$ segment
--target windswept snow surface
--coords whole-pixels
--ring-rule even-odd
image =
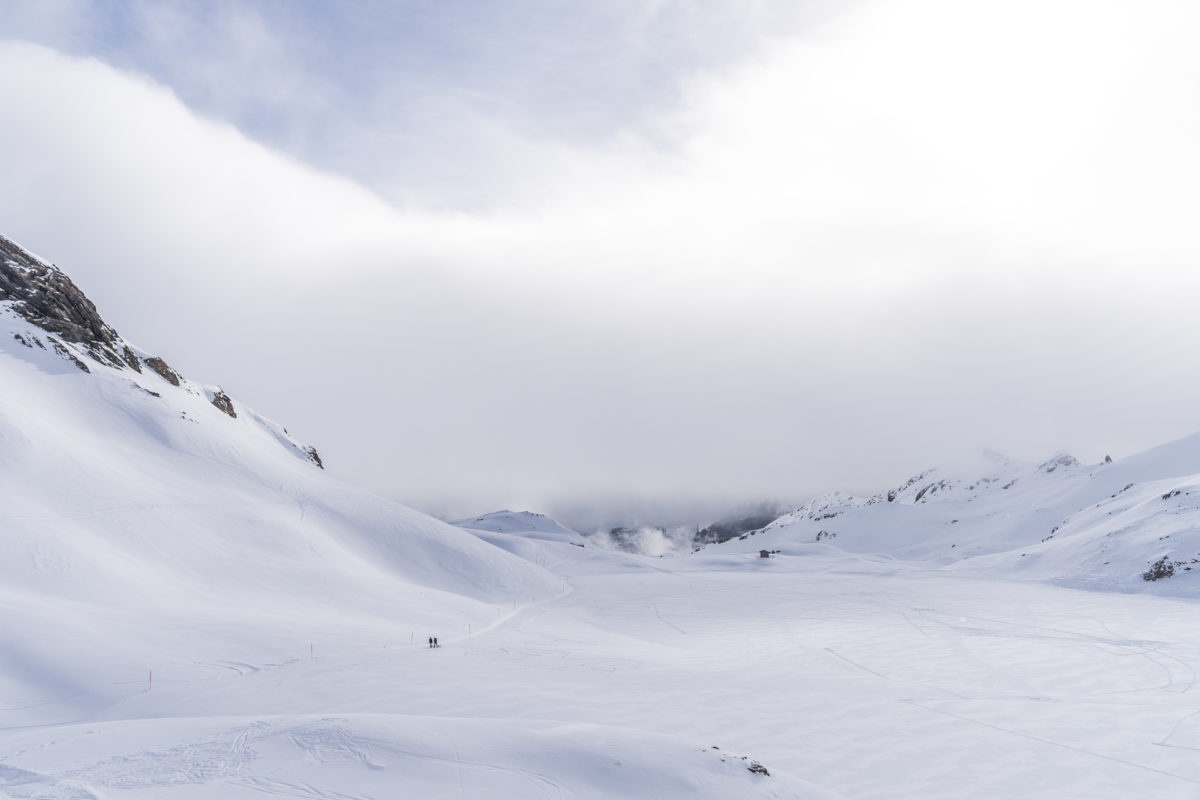
[[[0,306],[0,797],[21,798],[567,798],[1192,798],[1200,796],[1200,618],[1191,552],[1200,553],[1200,438],[1188,439],[1115,464],[1084,466],[1065,456],[1032,466],[991,457],[968,467],[930,472],[878,498],[824,497],[756,533],[685,557],[651,558],[599,549],[543,517],[511,512],[448,525],[341,484],[315,467],[287,431],[235,402],[236,419],[213,406],[214,389],[99,364],[69,342],[59,345],[90,368],[86,374],[25,320]],[[1165,554],[1175,574],[1148,583],[1139,574]]]

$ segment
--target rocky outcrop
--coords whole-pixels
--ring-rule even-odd
[[[304,451],[309,461],[315,464],[319,468],[323,469],[323,463],[315,447],[311,446],[306,446]]]
[[[212,404],[224,413],[231,417],[236,419],[237,415],[231,398],[221,390],[217,389],[211,398]]]
[[[120,370],[129,369],[142,374],[144,366],[168,383],[193,395],[205,390],[212,405],[231,418],[239,417],[233,401],[220,387],[204,390],[188,381],[158,356],[142,358],[120,335],[101,318],[95,306],[71,280],[54,265],[28,252],[7,238],[0,236],[0,307],[8,307],[45,335],[31,331],[13,333],[13,338],[24,347],[51,350],[84,372],[93,372],[85,360],[89,358],[97,364]],[[322,469],[324,464],[314,447],[301,445],[283,430],[282,442],[311,463]],[[137,386],[153,397],[162,398],[161,394],[134,381]],[[259,419],[272,428],[274,423]]]
[[[59,341],[53,337],[49,337],[49,340],[56,353],[61,357],[69,361],[82,371],[90,373],[90,368],[81,360],[77,357]]]
[[[723,542],[751,531],[759,530],[772,522],[780,516],[781,512],[776,509],[771,509],[764,512],[734,519],[727,519],[721,522],[715,523],[697,532],[694,538],[694,546],[700,546]]]
[[[68,342],[82,345],[97,362],[120,368],[124,366],[140,371],[136,358],[116,332],[101,319],[94,305],[70,279],[56,267],[33,256],[8,239],[0,237],[0,300],[12,301],[13,309],[32,324]]]
[[[1047,474],[1055,472],[1058,468],[1072,468],[1080,465],[1076,458],[1065,452],[1061,452],[1037,467],[1038,470]]]
[[[180,386],[180,376],[162,359],[158,357],[153,357],[145,360],[146,365],[154,372],[174,386]]]

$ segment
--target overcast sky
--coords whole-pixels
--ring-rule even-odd
[[[214,383],[318,447],[332,473],[433,513],[468,516],[508,505],[581,517],[580,507],[635,509],[646,499],[705,508],[766,498],[799,501],[827,489],[874,492],[981,445],[1034,461],[1065,448],[1086,461],[1122,456],[1200,430],[1200,375],[1191,358],[1200,336],[1200,5],[1170,0],[889,0],[877,2],[626,0],[598,2],[152,2],[13,0],[0,5],[0,232],[62,266],[120,332],[199,382]]]

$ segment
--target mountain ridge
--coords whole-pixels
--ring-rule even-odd
[[[1200,596],[1200,483],[1200,433],[1118,460],[1086,465],[1063,451],[1040,463],[1026,463],[989,453],[970,465],[925,470],[892,489],[865,497],[836,492],[818,496],[760,529],[712,547],[711,552],[758,551],[800,555],[820,547],[865,557],[898,559],[962,573],[1042,580],[1077,588],[1126,591],[1154,591]]]
[[[11,338],[29,350],[49,350],[84,372],[92,372],[88,359],[95,366],[123,372],[129,370],[139,376],[130,380],[151,396],[160,397],[167,387],[143,381],[144,367],[171,386],[206,398],[210,404],[231,418],[237,418],[237,407],[231,397],[219,386],[198,384],[185,378],[161,357],[142,350],[126,340],[102,318],[94,305],[64,271],[51,262],[30,252],[11,240],[0,235],[0,306],[32,327],[22,331],[18,325],[11,330]],[[281,426],[257,415],[252,416],[271,430],[280,442],[317,467],[325,469],[316,447],[299,442]]]

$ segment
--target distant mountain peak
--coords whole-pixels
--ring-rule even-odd
[[[1069,468],[1078,466],[1080,462],[1076,458],[1064,451],[1060,452],[1036,467],[1040,472],[1050,473],[1060,468]]]
[[[576,532],[571,530],[552,518],[540,513],[525,511],[500,510],[479,516],[450,522],[454,526],[471,530],[479,530],[500,533],[539,533],[566,536],[579,536]]]

